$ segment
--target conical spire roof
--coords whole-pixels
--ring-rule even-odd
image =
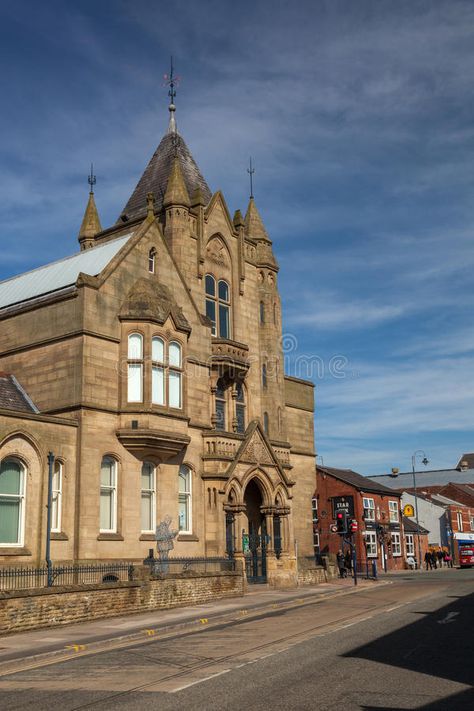
[[[146,217],[146,194],[153,191],[155,198],[155,212],[159,212],[162,207],[174,161],[178,161],[183,180],[189,197],[199,187],[206,205],[211,197],[211,192],[206,182],[181,135],[174,130],[165,134],[139,181],[135,189],[124,208],[118,221],[125,221],[138,219]]]
[[[245,230],[249,237],[259,240],[265,240],[270,241],[262,220],[257,208],[253,197],[250,198],[245,218]]]
[[[189,207],[190,203],[189,193],[188,193],[181,168],[179,159],[175,158],[173,162],[172,167],[168,181],[165,196],[163,202],[163,206],[174,205],[183,205]]]
[[[82,242],[88,239],[93,239],[97,233],[101,232],[102,228],[96,206],[93,192],[90,192],[88,201],[84,215],[79,232],[78,238],[80,242]]]

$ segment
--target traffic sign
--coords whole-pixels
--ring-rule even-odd
[[[356,532],[358,529],[358,524],[357,520],[352,520],[350,523],[349,527],[351,532]]]
[[[333,533],[337,533],[338,529],[338,528],[337,524],[331,524],[330,527],[330,531]]]

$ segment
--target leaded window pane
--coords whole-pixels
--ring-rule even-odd
[[[221,430],[225,430],[225,401],[220,400],[216,400],[216,429]]]
[[[215,296],[216,291],[215,286],[215,278],[210,275],[206,275],[205,280],[205,290],[206,294],[211,296]]]
[[[169,345],[169,362],[170,366],[181,367],[181,347],[179,343],[172,341]]]
[[[141,334],[130,334],[128,338],[128,359],[142,359],[143,353],[143,340]]]
[[[164,371],[162,367],[152,366],[152,404],[165,405],[165,390]]]
[[[212,323],[212,335],[216,335],[216,303],[208,298],[206,301],[206,315]]]
[[[223,304],[219,304],[219,336],[226,339],[230,338],[229,317],[229,307]]]
[[[128,364],[128,402],[142,402],[142,364],[132,363],[134,364]]]
[[[0,495],[22,495],[23,491],[23,468],[19,463],[13,460],[5,460],[1,463],[0,470]]]
[[[18,499],[12,499],[0,497],[0,544],[14,544],[19,543],[20,535],[21,507],[21,501]]]
[[[238,433],[245,433],[245,406],[237,403],[236,408],[237,430]]]
[[[161,338],[155,337],[152,340],[152,360],[155,362],[164,363],[164,342]]]
[[[221,280],[218,285],[218,296],[220,300],[224,301],[229,302],[229,287],[227,283],[225,281]]]
[[[181,374],[182,373],[170,370],[169,373],[169,407],[180,408],[181,406]]]

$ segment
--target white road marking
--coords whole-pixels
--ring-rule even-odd
[[[448,613],[447,613],[446,617],[441,620],[438,620],[438,624],[447,624],[453,622],[454,622],[454,618],[455,618],[461,613],[452,611]]]
[[[231,669],[226,669],[208,676],[201,679],[196,680],[171,691],[170,693],[176,693],[180,691],[190,687],[204,682],[211,679],[222,675],[227,673],[231,671]]]
[[[404,606],[407,603],[402,603],[387,609],[386,612],[390,612],[400,608]]]

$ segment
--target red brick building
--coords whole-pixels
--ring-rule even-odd
[[[405,569],[406,547],[402,528],[401,505],[401,494],[351,470],[318,466],[316,472],[316,498],[318,515],[314,525],[318,527],[320,554],[330,553],[335,554],[341,547],[341,535],[331,532],[330,527],[335,522],[336,510],[346,510],[351,518],[357,521],[358,531],[351,536],[356,548],[357,561],[364,567],[367,562],[376,561],[379,570],[388,570]]]

